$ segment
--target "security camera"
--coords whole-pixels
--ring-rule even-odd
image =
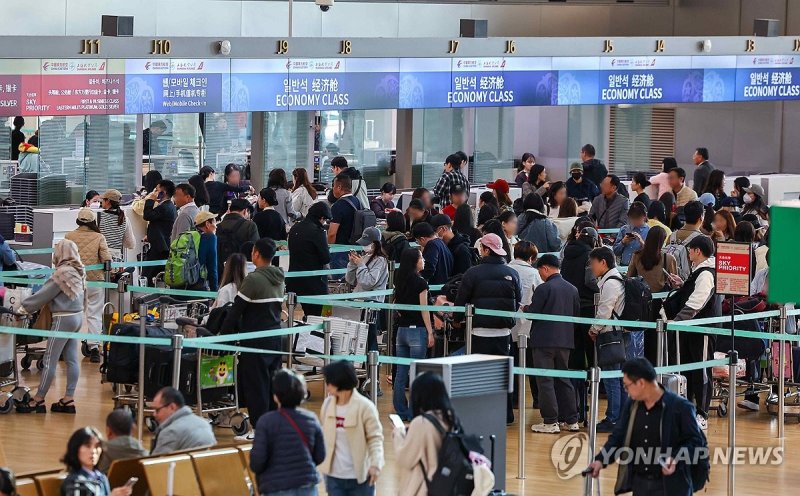
[[[328,11],[334,6],[335,0],[315,0],[315,4],[319,7],[322,12],[326,12]]]
[[[232,46],[231,47],[231,42],[228,40],[224,40],[219,42],[219,52],[223,55],[230,55]]]

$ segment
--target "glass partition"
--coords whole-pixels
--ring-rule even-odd
[[[227,113],[201,114],[204,143],[203,165],[211,166],[217,171],[217,175],[221,177],[227,164],[234,163],[244,168],[248,164],[251,146],[252,113],[243,112],[241,113]]]
[[[420,128],[422,132],[421,141],[415,139],[414,146],[414,159],[412,167],[412,187],[426,186],[431,189],[441,175],[444,161],[448,155],[455,151],[467,149],[464,136],[468,109],[423,109],[414,111],[414,129]]]
[[[514,117],[515,109],[506,107],[487,108],[475,108],[474,141],[474,151],[469,173],[471,184],[482,185],[502,177],[510,182],[515,178],[514,162]]]
[[[306,168],[310,172],[311,160],[309,156],[309,151],[312,146],[310,132],[313,119],[308,112],[266,112],[264,126],[264,185],[266,185],[267,178],[269,171],[280,167],[286,172],[287,178],[291,178],[291,171],[296,168]]]
[[[149,114],[145,116],[142,134],[143,158],[143,175],[150,170],[158,170],[164,178],[168,178],[176,183],[183,182],[198,172],[202,146],[202,138],[200,124],[200,114],[194,113],[185,114]]]

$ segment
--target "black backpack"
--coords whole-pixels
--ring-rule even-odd
[[[221,334],[223,324],[233,303],[231,301],[223,306],[212,309],[209,314],[208,318],[204,327],[213,334],[217,335]]]
[[[471,451],[482,452],[478,438],[472,435],[466,435],[460,425],[456,425],[449,431],[445,431],[438,419],[432,415],[423,412],[423,417],[433,424],[442,437],[442,443],[439,451],[438,464],[436,471],[431,479],[427,479],[427,470],[420,460],[420,464],[429,494],[439,496],[470,496],[474,488],[474,477],[473,468],[469,455]]]
[[[371,227],[375,227],[377,223],[377,218],[374,211],[369,208],[365,208],[357,209],[354,203],[345,197],[345,201],[355,210],[352,229],[348,242],[351,244],[355,244],[362,236],[364,229]]]
[[[622,282],[624,287],[624,307],[621,315],[616,315],[617,319],[629,321],[649,321],[651,317],[652,293],[649,286],[642,277],[614,277],[608,278],[617,280]]]
[[[225,261],[227,260],[229,256],[235,253],[239,253],[242,243],[243,242],[236,237],[240,227],[248,220],[241,216],[231,227],[224,227],[218,226],[216,235],[217,237],[217,256],[219,273],[222,274],[221,270]]]
[[[448,279],[443,286],[441,290],[441,294],[445,295],[446,299],[450,302],[454,303],[456,299],[460,285],[462,281],[463,274],[455,274]]]

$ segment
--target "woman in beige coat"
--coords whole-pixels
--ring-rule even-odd
[[[431,415],[437,419],[442,429],[448,431],[458,422],[444,383],[439,375],[431,372],[425,372],[416,378],[411,387],[411,407],[413,418],[407,430],[394,428],[393,437],[400,496],[428,496],[426,480],[431,480],[438,466],[439,451],[441,447],[443,438],[439,430],[424,414]]]
[[[323,370],[329,396],[324,402],[321,411],[321,416],[326,455],[325,459],[319,466],[320,472],[325,475],[326,488],[328,496],[370,496],[375,494],[375,484],[384,465],[383,444],[383,433],[376,406],[357,391],[358,380],[352,363],[344,360],[330,363]]]
[[[65,239],[71,240],[77,245],[80,258],[85,266],[101,264],[112,259],[105,237],[101,234],[96,221],[95,213],[89,208],[84,207],[79,210],[76,221],[78,228],[64,235]],[[105,302],[105,288],[88,286],[85,292],[85,312],[89,334],[99,335],[103,333],[102,313]],[[99,347],[100,343],[96,341],[86,340],[88,351],[91,363],[100,363],[101,359]],[[91,270],[86,272],[86,280],[99,282],[104,280],[104,274],[102,270]]]

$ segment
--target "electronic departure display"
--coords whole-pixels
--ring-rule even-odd
[[[373,58],[340,57],[334,58],[212,59],[21,59],[0,61],[0,116],[25,115],[59,115],[372,109],[389,109],[680,103],[800,99],[800,59],[795,55],[707,56],[499,57]]]

